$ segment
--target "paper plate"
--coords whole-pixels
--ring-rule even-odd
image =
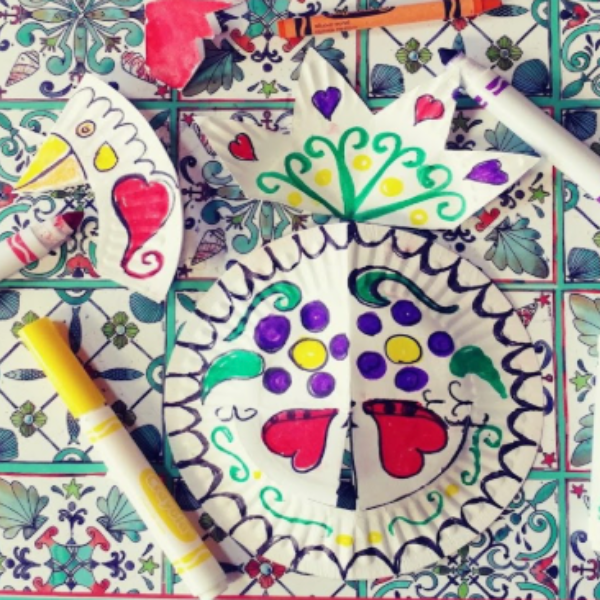
[[[432,238],[378,226],[345,223],[308,230],[272,243],[231,268],[202,299],[179,335],[168,372],[165,407],[166,421],[177,465],[194,498],[239,545],[304,573],[347,579],[379,577],[415,571],[459,550],[492,523],[519,490],[532,465],[541,433],[544,401],[539,368],[531,340],[505,296],[478,269],[433,242]]]
[[[93,190],[100,225],[97,254],[97,266],[100,274],[158,301],[165,299],[176,272],[183,242],[183,213],[176,172],[165,149],[150,125],[137,109],[113,88],[93,76],[87,75],[65,107],[58,120],[27,171],[22,176],[15,188],[20,194],[50,191],[88,183]]]

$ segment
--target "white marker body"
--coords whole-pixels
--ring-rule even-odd
[[[600,201],[600,158],[590,148],[573,136],[558,123],[504,80],[494,71],[487,69],[460,54],[449,63],[449,68],[458,68],[465,91],[481,105],[486,108],[499,120],[541,155],[547,157],[553,165],[595,199]]]
[[[210,600],[225,591],[227,584],[226,577],[220,566],[151,466],[111,408],[105,406],[80,416],[82,428],[91,443],[97,447],[109,472],[145,524],[188,588],[191,594],[202,600]]]
[[[37,238],[33,227],[29,227],[16,234],[0,242],[0,280],[6,279],[25,267],[48,254],[50,250],[45,247]]]

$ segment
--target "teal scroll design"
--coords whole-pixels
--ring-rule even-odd
[[[234,441],[234,437],[230,429],[226,426],[218,426],[211,432],[211,440],[213,444],[217,449],[231,458],[239,464],[230,467],[229,474],[232,480],[241,483],[246,482],[250,476],[250,470],[243,460],[236,454],[222,445],[218,439],[218,437],[223,436],[226,442],[230,444]]]
[[[451,169],[442,164],[426,164],[427,154],[421,147],[403,147],[402,136],[393,132],[377,133],[372,140],[366,129],[357,126],[347,129],[342,135],[337,145],[329,139],[320,135],[311,136],[305,141],[302,152],[292,152],[283,159],[285,173],[270,171],[260,174],[257,179],[257,185],[262,192],[268,195],[276,194],[284,183],[296,189],[321,205],[337,218],[365,221],[382,217],[389,214],[435,198],[458,199],[458,208],[451,212],[449,199],[439,202],[436,210],[440,219],[451,222],[460,219],[466,212],[466,201],[462,194],[449,190],[454,178]],[[384,203],[380,206],[361,212],[360,208],[389,169],[400,165],[404,169],[416,170],[416,179],[424,190],[411,197],[392,203]],[[308,184],[305,176],[311,171],[314,159],[322,159],[328,154],[334,159],[337,171],[342,198],[343,211],[338,210],[315,189]],[[358,151],[369,147],[372,151],[386,157],[383,163],[360,191],[356,189],[353,177],[348,166],[348,149]]]
[[[475,484],[479,478],[481,470],[481,461],[480,438],[483,433],[489,434],[483,440],[484,444],[491,448],[496,449],[500,447],[502,440],[502,432],[500,428],[492,425],[484,425],[477,428],[473,434],[472,441],[469,451],[473,456],[474,466],[474,470],[472,474],[466,470],[461,473],[461,480],[464,485],[470,486]]]
[[[254,297],[245,314],[235,328],[224,340],[230,342],[241,336],[254,310],[266,299],[275,295],[281,296],[274,301],[274,307],[281,312],[288,312],[296,308],[302,300],[302,293],[300,289],[297,285],[290,282],[277,282],[268,286]]]
[[[459,305],[442,306],[430,297],[412,280],[395,270],[379,266],[370,266],[355,270],[349,275],[349,287],[352,294],[362,303],[370,307],[377,308],[388,306],[391,302],[379,292],[378,288],[384,281],[392,281],[402,285],[421,302],[433,311],[443,314],[455,314],[459,309]]]
[[[276,488],[269,486],[264,488],[260,492],[260,497],[261,503],[264,509],[274,516],[293,524],[298,524],[306,526],[317,526],[322,528],[327,532],[326,535],[329,536],[333,533],[333,528],[326,524],[321,522],[304,519],[297,517],[292,517],[284,515],[273,508],[268,502],[266,497],[267,493],[274,495],[273,499],[275,503],[280,503],[284,501],[282,493]]]
[[[394,535],[394,525],[399,521],[412,525],[422,526],[426,525],[438,517],[442,512],[444,504],[444,500],[442,494],[437,491],[430,491],[426,497],[428,502],[435,505],[434,511],[429,516],[422,520],[414,520],[400,515],[393,518],[388,525],[388,530],[391,535]]]

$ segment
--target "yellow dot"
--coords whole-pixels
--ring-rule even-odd
[[[383,195],[390,197],[397,196],[403,192],[404,186],[403,182],[396,178],[390,177],[382,181],[380,186],[380,190]]]
[[[253,474],[254,479],[260,479],[262,476],[262,472],[260,471],[254,471]]]
[[[371,168],[372,164],[372,159],[367,155],[357,155],[353,160],[353,165],[354,169],[361,171],[365,171]]]
[[[323,366],[327,359],[327,351],[325,346],[321,341],[313,339],[304,339],[296,343],[292,348],[290,354],[293,361],[298,367],[304,370],[311,371],[317,370]]]
[[[94,159],[94,165],[99,172],[106,172],[111,170],[118,164],[118,157],[115,151],[108,143],[104,143],[98,150]]]
[[[322,186],[326,186],[330,184],[332,180],[332,172],[328,169],[322,169],[316,173],[315,177],[315,181],[318,185]]]
[[[425,210],[421,209],[417,209],[412,211],[409,216],[410,220],[412,224],[417,226],[426,224],[428,220],[428,214]]]
[[[383,538],[382,534],[378,531],[373,531],[368,533],[368,539],[369,543],[373,544],[377,544],[381,542]]]
[[[418,362],[422,355],[421,345],[412,337],[404,335],[397,335],[388,339],[386,343],[386,353],[389,359],[395,363],[410,364]]]
[[[339,545],[348,547],[353,545],[354,541],[354,538],[350,535],[345,534],[341,534],[336,537],[336,543]]]
[[[299,192],[295,191],[290,193],[287,198],[288,202],[290,205],[295,207],[299,206],[302,202],[302,196]]]
[[[448,497],[452,497],[458,494],[460,490],[459,486],[455,484],[450,484],[446,487],[445,491],[445,495]]]

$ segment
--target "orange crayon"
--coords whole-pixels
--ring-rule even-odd
[[[462,17],[469,18],[501,6],[501,0],[434,0],[434,1],[362,11],[346,14],[326,14],[285,19],[278,22],[278,34],[285,39],[296,39],[311,35],[319,35],[378,27],[438,20],[449,20]]]

